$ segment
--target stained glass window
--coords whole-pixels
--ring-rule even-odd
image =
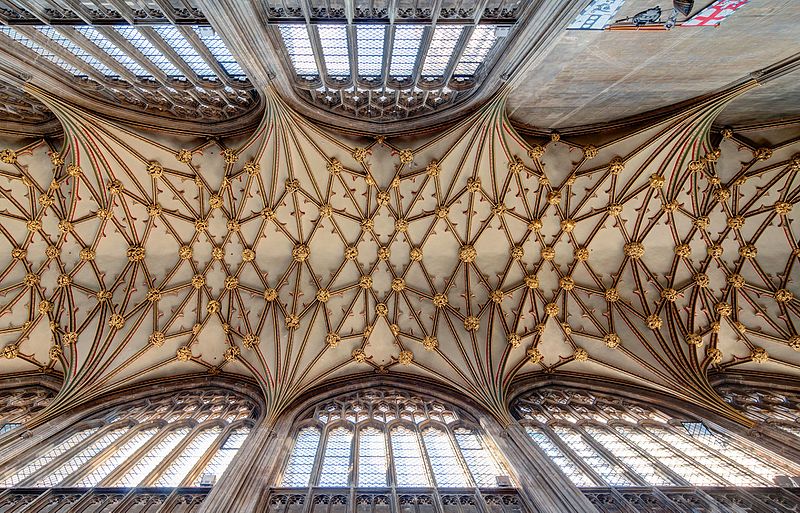
[[[681,423],[673,416],[614,397],[562,389],[530,393],[516,402],[515,410],[531,438],[576,485],[585,487],[600,486],[624,487],[649,485],[664,486],[773,486],[779,476],[800,476],[800,468],[777,455],[719,432],[702,422],[688,418]],[[591,469],[600,481],[594,484],[579,467]],[[550,437],[557,436],[560,444]],[[545,434],[548,429],[555,435]]]

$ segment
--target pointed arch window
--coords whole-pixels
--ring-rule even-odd
[[[535,445],[540,449],[578,486],[587,488],[596,487],[668,486],[761,487],[775,486],[781,476],[800,476],[800,467],[777,455],[729,435],[715,431],[700,421],[683,419],[670,414],[611,396],[566,389],[554,389],[529,394],[516,401],[514,410]]]
[[[722,385],[719,390],[721,395],[725,401],[748,417],[759,423],[762,427],[771,430],[779,430],[784,436],[789,435],[797,439],[795,443],[800,444],[800,394],[788,391],[774,391],[752,386],[732,385]]]
[[[405,488],[496,488],[499,481],[510,479],[504,465],[499,461],[483,433],[462,413],[439,402],[389,389],[379,389],[348,395],[316,406],[298,430],[279,483],[281,487],[296,488],[300,487],[379,489],[390,487]]]
[[[134,402],[102,412],[86,419],[64,433],[54,437],[54,442],[43,454],[41,448],[29,451],[5,468],[0,468],[0,487],[59,488],[81,487],[126,488],[148,486],[169,487],[209,485],[222,474],[244,441],[257,415],[255,405],[248,399],[233,392],[202,390]]]
[[[20,426],[38,412],[46,407],[54,396],[54,391],[37,385],[32,386],[18,387],[0,390],[0,437]]]

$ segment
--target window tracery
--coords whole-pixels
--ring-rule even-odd
[[[775,486],[781,476],[799,476],[800,468],[788,461],[726,434],[714,431],[701,422],[690,420],[684,421],[654,408],[641,406],[619,398],[569,389],[534,391],[515,402],[514,410],[531,439],[562,471],[575,485],[586,488],[652,486],[665,487],[688,486],[723,486],[766,487]]]
[[[183,119],[218,121],[235,118],[249,111],[258,104],[257,97],[243,69],[197,8],[176,9],[168,3],[151,4],[148,8],[121,12],[102,1],[97,9],[69,4],[76,10],[66,9],[59,3],[48,0],[41,3],[46,8],[29,11],[23,5],[9,4],[7,9],[0,8],[0,39],[24,66],[61,78],[81,92],[101,101],[122,102],[135,110]],[[98,18],[99,11],[106,15]]]
[[[499,0],[457,9],[421,4],[415,9],[386,5],[369,9],[356,8],[352,14],[314,1],[288,8],[284,3],[266,8],[266,15],[275,26],[275,39],[282,47],[288,73],[301,97],[320,108],[352,117],[374,121],[392,121],[426,114],[463,101],[477,91],[505,46],[524,8],[521,2]]]
[[[317,405],[298,430],[279,485],[289,488],[312,486],[336,488],[350,487],[365,488],[405,487],[472,488],[493,488],[498,486],[497,476],[509,476],[489,447],[482,433],[459,412],[437,401],[388,389],[380,389],[356,393]]]
[[[0,470],[0,487],[53,488],[86,487],[121,488],[149,486],[168,487],[200,485],[204,476],[213,476],[212,481],[223,473],[249,432],[258,410],[251,400],[231,392],[210,390],[199,390],[128,403],[88,417],[56,439],[49,448],[37,447],[27,459],[23,456],[9,468]]]
[[[4,435],[22,424],[32,417],[35,413],[45,408],[52,399],[54,395],[53,390],[38,386],[27,386],[27,387],[4,389],[0,391],[0,436]]]
[[[719,388],[719,393],[725,401],[735,408],[741,411],[750,418],[769,428],[776,429],[800,439],[800,394],[786,391],[772,391],[757,387],[743,387],[735,385],[724,385]]]

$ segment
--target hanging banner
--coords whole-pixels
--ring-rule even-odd
[[[738,9],[748,3],[749,0],[716,0],[710,5],[685,22],[681,23],[681,27],[702,26],[717,26],[726,18],[732,14]]]
[[[566,29],[579,30],[603,30],[610,22],[619,10],[623,4],[625,0],[593,0],[588,6],[582,10],[572,23]]]

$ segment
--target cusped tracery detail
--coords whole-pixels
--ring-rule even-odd
[[[331,399],[315,406],[307,419],[299,419],[300,427],[295,434],[294,445],[283,471],[280,487],[342,487],[377,488],[393,486],[400,488],[428,487],[451,488],[495,488],[508,475],[481,432],[467,416],[442,402],[386,388],[379,388]]]
[[[252,400],[231,392],[207,389],[199,389],[189,392],[178,392],[168,396],[129,402],[89,416],[59,433],[43,447],[37,447],[20,455],[0,470],[0,485],[5,488],[14,487],[44,488],[61,487],[89,488],[99,486],[108,488],[197,486],[202,481],[212,484],[223,472],[248,434],[260,412]]]
[[[530,392],[517,400],[513,407],[518,418],[534,444],[546,454],[575,485],[583,487],[616,487],[657,486],[662,487],[719,486],[770,487],[789,476],[800,476],[800,467],[774,453],[708,427],[702,420],[672,414],[654,407],[605,394],[565,388]]]

